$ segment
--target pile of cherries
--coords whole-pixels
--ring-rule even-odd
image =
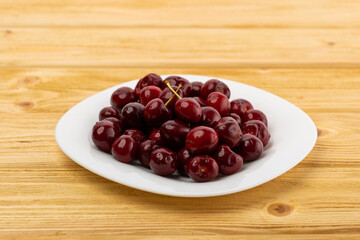
[[[179,76],[170,76],[163,80],[158,74],[150,73],[139,80],[135,88],[122,87],[113,92],[110,101],[112,106],[103,108],[99,114],[99,120],[92,129],[92,139],[94,143],[100,150],[110,153],[120,162],[127,163],[139,159],[142,165],[149,168],[155,173],[162,176],[167,176],[172,174],[176,171],[198,182],[212,181],[219,173],[226,175],[234,174],[240,170],[244,162],[256,160],[262,155],[263,149],[269,142],[270,135],[267,129],[268,122],[264,113],[254,109],[251,103],[244,99],[236,99],[229,102],[230,90],[226,84],[216,79],[211,79],[204,83],[198,82],[190,82],[186,79]]]

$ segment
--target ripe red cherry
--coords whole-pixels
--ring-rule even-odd
[[[158,127],[168,120],[172,117],[171,111],[167,108],[162,100],[158,98],[151,100],[145,107],[143,115],[145,120],[147,124],[154,127]]]
[[[158,75],[154,73],[149,73],[151,74],[148,74],[139,80],[135,88],[135,92],[137,96],[140,96],[140,93],[143,88],[149,86],[154,86],[161,87],[162,85],[162,78]]]
[[[110,102],[111,102],[111,105],[119,111],[121,111],[124,106],[129,103],[137,101],[137,97],[134,90],[132,88],[126,87],[122,87],[113,92]]]
[[[202,107],[206,106],[206,100],[203,99],[199,97],[193,97],[193,99],[197,101],[200,105]]]
[[[160,147],[152,152],[150,155],[150,160],[149,165],[150,167],[157,175],[166,176],[170,175],[174,173],[177,167],[177,158],[176,153],[167,148],[163,147]]]
[[[161,133],[160,132],[160,128],[156,129],[154,129],[150,134],[148,138],[152,140],[154,140],[160,143],[162,143]]]
[[[193,157],[188,163],[188,174],[194,181],[199,182],[205,182],[210,181],[216,177],[218,175],[219,171],[219,167],[216,161],[212,157],[205,155],[200,155]]]
[[[177,119],[175,120],[170,120],[162,124],[161,128],[160,129],[161,137],[165,145],[172,149],[177,150],[181,148],[185,145],[185,139],[190,130],[190,129],[189,125]]]
[[[146,140],[146,135],[144,133],[137,129],[127,129],[123,134],[123,135],[127,135],[133,137],[134,139],[137,143],[137,145],[138,145],[144,141]]]
[[[151,100],[159,97],[162,91],[162,89],[156,86],[146,86],[148,87],[144,87],[140,92],[140,103],[144,105],[144,106]]]
[[[106,107],[102,109],[99,113],[99,120],[102,120],[109,117],[120,118],[118,111],[113,107]]]
[[[167,84],[166,86],[165,81],[168,81],[171,87],[172,86],[179,86],[180,84],[182,85],[181,89],[183,93],[184,97],[186,97],[190,96],[191,88],[191,83],[186,79],[179,76],[168,76],[163,82],[162,89],[163,89],[167,88]]]
[[[133,137],[132,137],[128,135],[122,135],[117,139],[116,139],[112,146],[111,152],[114,157],[119,161],[124,163],[128,163],[132,161],[136,157],[137,149],[137,144]]]
[[[223,94],[228,98],[230,98],[230,90],[226,84],[216,79],[211,79],[204,83],[200,90],[200,97],[203,97],[201,98],[206,99],[210,93],[215,92],[219,92]]]
[[[207,106],[202,108],[202,115],[201,119],[199,123],[201,125],[210,127],[214,128],[216,124],[220,121],[221,117],[217,110],[212,107]]]
[[[219,166],[220,172],[221,173],[225,175],[230,175],[235,173],[238,172],[241,168],[243,164],[243,158],[239,155],[232,151],[229,146],[223,144],[218,147],[214,155],[214,157],[216,160]]]
[[[121,118],[126,128],[133,128],[142,130],[146,128],[145,122],[143,117],[144,107],[141,103],[131,102],[124,106],[121,112]]]
[[[152,152],[160,147],[160,145],[157,141],[148,139],[142,142],[138,147],[138,152],[137,154],[139,159],[143,166],[148,167],[149,167],[150,156],[151,152]]]
[[[244,99],[236,99],[230,102],[231,106],[230,111],[232,113],[238,114],[241,118],[243,114],[244,113],[249,110],[253,109],[253,108],[252,104],[248,101]]]
[[[244,162],[248,162],[253,161],[257,159],[262,155],[263,149],[263,145],[261,141],[255,136],[250,134],[244,134],[240,143],[239,146],[234,149],[234,151],[243,157]]]
[[[216,109],[222,117],[224,117],[228,115],[230,108],[230,103],[228,99],[224,94],[217,92],[212,92],[214,93],[210,93],[207,98],[206,103],[207,106],[210,106]]]
[[[267,118],[265,114],[259,110],[253,109],[247,111],[242,115],[242,119],[244,123],[248,121],[254,120],[258,120],[263,122],[267,127],[268,125],[268,123]]]
[[[109,117],[102,120],[104,120],[110,121],[110,122],[114,123],[115,126],[118,127],[120,134],[123,132],[124,128],[122,121],[120,119],[112,117]]]
[[[209,127],[202,126],[198,126],[190,130],[186,137],[185,143],[185,147],[189,150],[190,154],[194,155],[199,154],[211,154],[216,148],[219,142],[219,138],[218,135],[215,130]]]
[[[252,120],[244,123],[242,127],[244,134],[247,133],[251,134],[255,136],[260,139],[263,144],[264,148],[267,145],[270,139],[270,135],[264,123],[258,120]]]
[[[201,82],[195,81],[191,83],[192,86],[190,94],[191,97],[200,97],[200,92],[201,88],[203,85],[203,83]]]
[[[239,125],[240,126],[241,126],[241,122],[242,122],[241,118],[238,114],[232,113],[230,113],[229,116],[233,118],[235,121],[236,119],[236,121]]]
[[[101,120],[103,121],[96,122],[92,130],[92,139],[97,148],[105,152],[109,152],[111,151],[111,147],[114,141],[119,137],[120,133],[119,129],[118,128],[113,122],[105,120]]]
[[[190,161],[192,157],[189,151],[185,148],[181,148],[177,153],[178,163],[178,169],[180,173],[185,174],[187,175],[188,173],[187,165],[189,161]]]
[[[231,148],[232,148],[238,145],[241,139],[242,135],[243,135],[239,125],[238,124],[232,117],[223,117],[218,123],[215,127],[215,129],[218,134],[220,139],[220,143],[225,144],[226,144]]]
[[[173,97],[174,95],[174,94],[169,88],[165,88],[161,93],[159,97],[164,103],[167,103],[172,97],[172,99],[167,105],[168,108],[173,109],[173,108],[175,104],[179,99],[177,96]],[[174,86],[172,87],[174,91],[177,91],[177,93],[180,97],[183,97],[183,93],[181,89],[181,87],[178,91],[178,87]]]
[[[175,105],[175,111],[178,117],[183,120],[190,123],[196,123],[200,121],[202,114],[202,110],[200,104],[195,100],[191,98],[183,98],[179,100],[178,100]]]

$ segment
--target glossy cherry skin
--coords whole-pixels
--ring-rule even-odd
[[[181,89],[183,93],[184,97],[186,97],[190,96],[191,88],[191,83],[186,79],[179,76],[169,76],[164,80],[162,87],[162,89],[168,88],[166,84],[164,82],[167,81],[169,82],[170,86],[179,86],[180,84],[182,85]]]
[[[195,81],[191,83],[192,86],[190,94],[191,97],[200,97],[200,92],[201,88],[203,85],[203,83],[201,82]]]
[[[122,121],[120,119],[112,117],[109,117],[102,120],[104,120],[110,121],[110,122],[114,123],[115,126],[118,127],[120,134],[124,131],[124,127]]]
[[[164,147],[160,147],[152,152],[150,155],[150,160],[149,165],[150,167],[157,175],[166,176],[173,174],[176,170],[177,166],[177,157],[176,153],[169,149]]]
[[[213,156],[216,160],[219,166],[220,172],[221,173],[225,175],[230,175],[235,173],[239,171],[241,168],[243,164],[243,158],[239,155],[232,151],[228,145],[222,145],[219,146]]]
[[[247,111],[253,109],[253,108],[252,104],[248,101],[244,99],[236,99],[232,101],[231,100],[230,105],[231,105],[230,110],[231,113],[234,113],[242,117],[243,114]]]
[[[126,128],[133,128],[141,130],[144,130],[146,126],[145,121],[143,117],[144,108],[145,108],[142,104],[134,102],[131,102],[124,106],[122,110],[120,115],[123,122]]]
[[[161,126],[161,125],[172,117],[171,110],[165,106],[164,102],[159,98],[158,98],[151,100],[145,107],[143,115],[145,120],[148,125],[153,127],[157,127]]]
[[[212,107],[206,106],[208,107],[202,107],[202,115],[199,125],[206,126],[214,128],[216,124],[220,121],[221,117],[217,110]]]
[[[137,101],[137,97],[134,90],[132,88],[126,87],[122,87],[113,92],[113,93],[110,101],[112,106],[118,110],[120,112],[125,105],[131,102],[135,102]]]
[[[188,174],[194,181],[199,182],[205,182],[213,180],[218,175],[219,171],[219,167],[215,159],[209,156],[205,155],[197,155],[190,160],[187,167],[188,169]]]
[[[142,142],[146,140],[146,135],[141,131],[137,129],[128,129],[122,134],[124,135],[128,135],[134,138],[134,139],[137,143],[137,145],[141,144]]]
[[[199,97],[193,97],[193,99],[197,101],[200,105],[202,107],[206,106],[206,100],[203,99]]]
[[[171,109],[173,109],[173,108],[175,104],[179,99],[177,96],[173,97],[174,95],[174,94],[169,88],[165,88],[161,93],[159,97],[164,103],[167,103],[172,97],[172,100],[168,103],[167,107]],[[183,97],[183,93],[181,89],[181,88],[177,91],[177,88],[179,87],[173,86],[173,90],[176,91],[178,92],[176,93],[181,97]]]
[[[244,133],[248,133],[253,135],[260,139],[263,144],[264,148],[267,145],[270,139],[270,134],[267,129],[264,123],[258,120],[253,120],[245,122],[242,126],[243,132]]]
[[[124,163],[128,163],[135,159],[137,151],[137,144],[133,137],[132,137],[128,135],[121,135],[120,137],[116,139],[112,146],[111,152],[114,157],[119,161]]]
[[[189,123],[196,123],[200,121],[202,114],[202,110],[200,104],[195,100],[191,98],[183,98],[179,100],[178,100],[175,105],[175,111],[178,117],[183,120]]]
[[[97,148],[105,152],[109,152],[111,151],[111,147],[113,143],[120,135],[120,131],[116,125],[113,122],[105,120],[101,120],[103,121],[96,122],[92,130],[92,139]]]
[[[185,145],[185,141],[186,137],[190,130],[190,129],[189,125],[181,121],[181,120],[176,119],[174,120],[170,120],[162,124],[162,125],[160,129],[161,137],[165,145],[172,149],[177,150],[181,148]]]
[[[140,92],[140,103],[146,106],[147,103],[153,99],[158,98],[160,95],[162,91],[162,89],[156,86],[146,86],[148,87],[144,87]]]
[[[138,150],[137,155],[139,159],[143,166],[148,167],[149,167],[150,156],[151,152],[157,149],[161,146],[157,141],[148,139],[150,140],[148,140],[143,141],[138,147]]]
[[[215,79],[211,79],[204,83],[200,90],[200,97],[203,97],[201,98],[206,99],[210,93],[215,92],[219,92],[223,94],[229,99],[230,97],[230,90],[227,85],[219,80]]]
[[[111,117],[118,118],[118,119],[120,118],[119,113],[114,107],[106,107],[102,109],[99,113],[99,119],[100,121],[106,118]]]
[[[210,154],[216,149],[219,142],[219,137],[215,130],[209,127],[203,126],[199,126],[190,130],[186,137],[185,143],[185,147],[189,150],[190,154],[194,155],[201,154]]]
[[[263,122],[267,127],[268,125],[268,123],[267,118],[265,114],[259,110],[253,109],[247,111],[242,115],[242,119],[244,123],[248,121],[254,120],[258,120]]]
[[[224,94],[218,92],[214,92],[209,94],[206,100],[206,105],[209,106],[210,106],[216,109],[222,117],[224,117],[228,115],[230,108],[230,103],[228,99]]]
[[[239,125],[240,127],[242,122],[242,121],[240,116],[238,114],[234,113],[229,113],[229,117],[232,117]]]
[[[140,96],[140,93],[143,88],[149,86],[154,86],[161,87],[162,85],[162,78],[158,75],[154,73],[149,73],[151,74],[148,74],[139,80],[135,88],[135,92],[137,96]]]
[[[177,152],[178,166],[178,171],[183,174],[186,174],[187,176],[188,172],[187,165],[189,161],[190,161],[193,156],[190,153],[186,148],[182,148]]]
[[[263,150],[263,145],[261,141],[255,136],[250,134],[244,134],[240,143],[238,147],[234,148],[234,151],[243,157],[244,162],[248,162],[253,161],[261,157]]]
[[[149,135],[148,139],[154,140],[160,143],[162,143],[161,133],[160,132],[160,128],[156,128],[158,129],[154,129]]]
[[[220,144],[225,144],[232,148],[238,145],[243,135],[240,127],[236,121],[231,117],[223,117],[214,128],[218,134],[220,139]]]

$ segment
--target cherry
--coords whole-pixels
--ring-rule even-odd
[[[151,152],[159,148],[160,146],[160,145],[157,141],[149,139],[142,142],[138,147],[138,152],[137,154],[140,161],[145,167],[149,167],[150,156]]]
[[[190,94],[191,97],[200,97],[200,92],[201,88],[203,85],[203,83],[201,82],[195,81],[191,83],[192,86]]]
[[[248,101],[244,99],[236,99],[232,101],[231,100],[230,106],[231,104],[230,111],[232,113],[238,114],[241,118],[246,111],[253,109],[253,108],[252,104]]]
[[[223,117],[214,128],[218,134],[220,139],[220,143],[229,145],[230,149],[238,145],[241,139],[242,135],[243,135],[239,125],[238,124],[232,117]]]
[[[134,139],[137,143],[137,145],[141,144],[142,142],[146,140],[146,135],[141,131],[137,129],[127,129],[123,134],[123,135],[127,135],[133,137]]]
[[[110,102],[111,102],[111,105],[119,111],[121,111],[124,106],[129,103],[137,101],[137,97],[134,90],[128,87],[122,87],[113,92]]]
[[[240,170],[243,164],[243,158],[239,155],[232,151],[228,145],[223,144],[218,147],[214,155],[214,157],[216,160],[218,164],[220,169],[220,173],[224,174],[225,175],[230,175],[235,173]]]
[[[226,84],[216,79],[211,79],[204,83],[200,90],[200,97],[203,97],[201,98],[206,99],[210,93],[215,92],[219,92],[223,94],[228,98],[230,98],[230,90]]]
[[[133,128],[143,130],[145,129],[146,125],[143,117],[144,107],[141,103],[131,102],[124,106],[121,112],[121,118],[126,128]]]
[[[189,150],[190,154],[194,155],[199,154],[211,154],[216,148],[219,142],[219,137],[215,130],[209,127],[203,126],[199,126],[190,130],[186,137],[185,143],[185,147]]]
[[[252,120],[244,123],[242,127],[244,134],[247,133],[251,134],[255,136],[260,139],[263,144],[264,148],[268,143],[270,138],[270,135],[264,123],[258,120]]]
[[[194,157],[189,161],[187,166],[188,170],[188,174],[194,181],[199,182],[205,182],[209,181],[213,179],[218,175],[219,171],[219,167],[216,161],[216,160],[209,156],[205,155],[199,155]]]
[[[165,88],[161,93],[159,97],[164,103],[168,103],[167,106],[168,108],[173,109],[173,108],[175,104],[179,99],[178,97],[174,97],[174,93],[168,88]],[[179,88],[176,86],[172,86],[173,90],[175,90],[180,97],[183,97],[183,93],[181,89],[177,89]],[[168,102],[171,98],[172,100],[169,102]]]
[[[114,123],[115,126],[118,127],[120,134],[123,132],[124,128],[122,121],[120,119],[113,117],[109,117],[102,120],[104,120],[109,121],[113,123]]]
[[[140,103],[144,105],[144,106],[151,100],[159,97],[162,91],[162,89],[156,86],[146,86],[148,87],[144,87],[140,92]]]
[[[216,124],[220,121],[221,117],[218,111],[212,107],[202,107],[202,115],[201,119],[199,123],[201,125],[210,127],[214,128]]]
[[[143,114],[144,118],[148,125],[155,127],[159,127],[160,126],[165,122],[170,119],[172,115],[171,112],[160,98],[156,98],[156,99],[151,100],[146,106]]]
[[[121,135],[120,137],[116,139],[112,146],[111,151],[112,155],[119,161],[124,163],[128,163],[132,161],[136,156],[137,148],[137,144],[133,137],[132,137],[128,135]]]
[[[149,165],[150,167],[157,175],[166,176],[170,175],[174,173],[177,167],[177,157],[176,153],[169,149],[164,147],[160,147],[152,152],[150,155],[150,160]]]
[[[223,117],[227,116],[229,112],[230,108],[230,103],[228,99],[224,94],[217,92],[213,92],[209,94],[206,101],[206,105],[215,108],[220,114]]]
[[[120,131],[116,125],[113,122],[105,120],[101,120],[103,121],[97,121],[92,130],[92,139],[97,148],[105,152],[110,152],[111,150],[111,146],[116,139],[120,135]]]
[[[199,97],[193,97],[193,99],[197,101],[200,105],[202,107],[206,106],[206,100],[203,99]]]
[[[99,113],[99,120],[102,120],[109,117],[120,118],[119,113],[114,107],[106,107],[102,109]]]
[[[252,120],[257,120],[262,121],[267,127],[268,125],[268,123],[267,118],[265,114],[259,110],[253,109],[247,111],[242,115],[242,119],[244,123],[245,122]]]
[[[234,149],[234,151],[243,157],[244,162],[248,162],[253,161],[257,159],[262,155],[263,149],[263,145],[261,141],[255,136],[250,134],[244,134],[240,143],[239,146]]]
[[[190,130],[190,129],[189,125],[177,119],[175,120],[170,120],[162,124],[161,128],[160,129],[161,137],[165,145],[166,145],[170,148],[176,150],[181,148],[185,145],[185,141],[186,137]]]
[[[162,85],[162,78],[158,75],[154,73],[149,73],[151,74],[148,74],[139,80],[135,88],[135,92],[137,96],[140,96],[140,93],[143,88],[149,86],[154,86],[161,87]]]
[[[167,87],[166,81],[167,82],[171,85],[169,86],[177,86],[182,85],[182,90],[184,97],[186,97],[190,96],[191,88],[191,83],[186,79],[179,76],[168,76],[163,82],[162,89],[168,88]]]
[[[200,121],[202,114],[202,110],[200,104],[195,100],[191,98],[183,98],[179,100],[178,100],[175,105],[175,111],[178,117],[183,120],[190,123],[195,123]]]
[[[161,133],[160,132],[160,128],[156,128],[158,129],[154,129],[150,134],[148,138],[152,140],[154,140],[160,143],[162,143]]]
[[[188,173],[187,165],[190,160],[192,157],[189,151],[185,148],[181,148],[177,153],[178,165],[178,169],[180,173],[185,174],[187,175]]]
[[[241,126],[241,122],[242,122],[241,118],[238,114],[234,113],[230,113],[229,116],[233,118],[235,121],[236,119],[236,121],[239,125],[240,126]]]

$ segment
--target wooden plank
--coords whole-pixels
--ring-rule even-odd
[[[65,66],[128,67],[222,67],[246,68],[253,67],[325,67],[358,68],[360,64],[360,50],[359,45],[360,29],[322,29],[315,31],[311,29],[208,29],[166,28],[137,28],[130,31],[122,28],[110,29],[88,28],[84,29],[64,28],[24,28],[12,29],[0,28],[0,66],[18,66],[43,67],[50,66],[54,67]]]
[[[172,1],[159,0],[155,1],[144,1],[140,0],[132,1],[96,0],[92,1],[80,0],[68,0],[58,1],[36,0],[29,1],[15,0],[1,0],[0,5],[0,26],[23,27],[21,26],[36,27],[52,26],[81,27],[97,26],[102,27],[152,27],[156,26],[169,27],[235,27],[256,28],[260,27],[283,28],[315,28],[319,27],[326,28],[360,28],[359,14],[360,6],[359,1],[349,0],[338,1],[334,0],[319,0],[310,2],[301,0],[269,1],[256,0],[252,1],[238,0],[206,0],[194,1],[190,0]]]
[[[106,239],[114,237],[132,239],[161,239],[200,238],[223,239],[227,237],[237,239],[242,235],[252,239],[291,239],[318,238],[355,239],[360,237],[360,112],[355,109],[360,109],[360,69],[254,69],[138,68],[73,68],[0,68],[0,125],[5,127],[0,129],[0,238],[9,239]],[[54,128],[61,115],[77,102],[105,88],[143,76],[150,71],[162,74],[181,73],[207,75],[239,81],[259,87],[277,94],[302,108],[313,118],[319,130],[319,136],[314,150],[296,167],[272,181],[247,191],[226,196],[198,199],[186,199],[162,196],[144,192],[113,183],[82,168],[65,156],[57,146],[54,137]]]

